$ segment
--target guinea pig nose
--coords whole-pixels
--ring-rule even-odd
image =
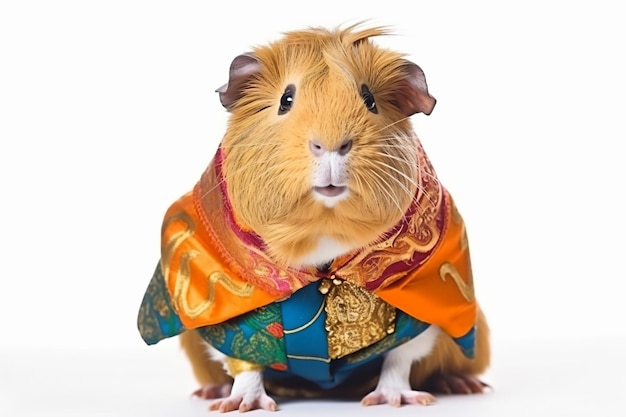
[[[341,155],[345,155],[350,152],[350,151],[352,147],[352,139],[347,139],[341,143],[338,149],[338,153]]]
[[[318,142],[314,140],[311,140],[309,144],[311,146],[309,146],[311,151],[314,156],[318,157],[322,156],[325,152],[325,150],[323,146]]]
[[[310,150],[314,156],[319,157],[326,153],[327,150],[320,142],[315,140],[311,140],[309,144]],[[352,143],[353,143],[352,139],[346,139],[335,149],[331,151],[336,151],[340,155],[345,155],[349,153],[352,147]]]

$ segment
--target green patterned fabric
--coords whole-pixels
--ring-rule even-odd
[[[163,277],[159,263],[156,268],[152,278],[144,295],[138,315],[137,323],[140,334],[144,341],[149,345],[155,344],[165,338],[171,337],[182,333],[185,329],[171,303],[171,299]]]
[[[276,369],[284,369],[287,362],[279,304],[275,303],[258,309],[222,324],[204,327],[197,329],[200,335],[215,348],[233,357]]]

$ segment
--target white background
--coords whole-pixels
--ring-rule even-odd
[[[174,339],[147,348],[137,333],[135,319],[141,298],[159,257],[160,224],[166,207],[194,184],[212,156],[224,130],[227,116],[214,90],[226,81],[231,58],[288,30],[312,26],[335,26],[364,20],[393,27],[397,35],[376,40],[379,44],[404,52],[425,71],[429,87],[438,102],[432,116],[414,115],[415,128],[439,175],[454,196],[468,226],[477,294],[491,322],[495,349],[491,381],[497,388],[493,396],[461,402],[465,414],[479,406],[479,415],[501,415],[505,404],[513,410],[541,411],[541,401],[551,404],[555,411],[581,412],[596,406],[625,407],[609,394],[625,390],[624,267],[624,184],[626,69],[624,16],[618,1],[324,1],[303,3],[272,1],[5,1],[0,3],[0,258],[1,264],[0,405],[19,413],[133,415],[164,413],[204,415],[205,404],[190,406],[186,395],[196,386]],[[328,407],[353,405],[297,402],[287,404],[285,412]],[[451,399],[436,407],[443,413],[459,405]]]

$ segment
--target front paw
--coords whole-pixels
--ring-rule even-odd
[[[376,390],[366,395],[361,401],[361,405],[368,406],[382,404],[388,404],[394,407],[399,407],[403,404],[407,404],[430,405],[436,402],[436,398],[428,392],[416,391],[409,389],[377,388]]]
[[[263,383],[262,375],[260,371],[244,371],[235,376],[231,391],[228,397],[214,400],[209,407],[210,411],[228,412],[237,410],[240,412],[244,412],[256,409],[263,409],[269,411],[277,411],[277,403],[270,397],[266,393]]]
[[[240,412],[244,412],[256,409],[263,409],[269,411],[277,411],[277,405],[275,401],[265,393],[257,396],[241,395],[231,395],[226,398],[214,400],[209,407],[210,411],[228,412],[237,410]]]

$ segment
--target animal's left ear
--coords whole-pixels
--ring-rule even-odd
[[[429,94],[424,73],[419,66],[408,60],[404,60],[402,67],[403,75],[399,82],[398,87],[394,94],[393,104],[397,106],[407,117],[419,112],[430,115],[436,103],[436,99]]]

